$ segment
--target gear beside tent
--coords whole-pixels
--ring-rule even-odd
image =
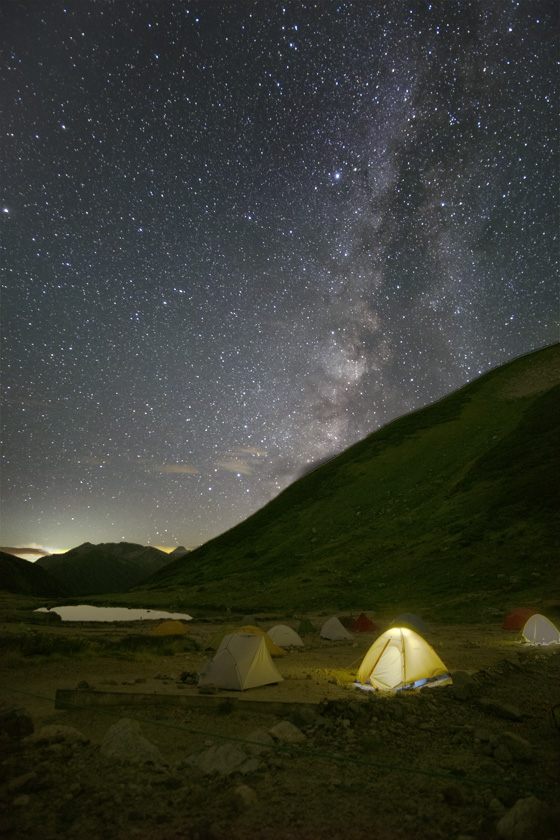
[[[176,636],[188,634],[188,628],[179,620],[165,620],[149,631],[149,636]]]
[[[223,689],[242,690],[283,681],[282,677],[274,664],[268,651],[264,636],[250,633],[241,633],[237,632],[225,636],[212,660],[207,663],[199,674],[198,686],[213,685]]]
[[[551,621],[541,614],[535,614],[528,619],[522,630],[522,636],[527,643],[533,645],[539,645],[560,644],[560,632]]]
[[[344,640],[353,640],[353,636],[345,629],[340,620],[336,617],[332,617],[325,622],[322,627],[320,632],[320,636],[326,639],[335,641]]]
[[[283,648],[292,647],[303,647],[304,645],[303,641],[296,631],[291,628],[287,625],[276,625],[267,631],[268,635],[272,640],[276,644]]]
[[[443,662],[430,645],[414,631],[405,627],[391,627],[374,642],[366,654],[357,673],[356,687],[366,690],[375,689],[385,691],[399,689],[406,687],[418,687],[429,682],[436,682],[435,678],[448,677],[448,670]]]

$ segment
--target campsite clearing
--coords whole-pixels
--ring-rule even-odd
[[[557,837],[547,821],[554,803],[560,799],[558,780],[560,736],[553,719],[553,708],[560,701],[559,646],[529,648],[521,643],[520,633],[502,630],[499,617],[494,625],[431,626],[425,638],[457,679],[457,685],[387,695],[360,692],[352,686],[362,659],[378,635],[389,626],[390,617],[373,616],[380,631],[353,634],[353,640],[331,642],[318,634],[328,616],[309,616],[316,631],[303,637],[304,646],[274,660],[283,682],[243,691],[221,691],[206,697],[200,693],[194,676],[216,652],[206,647],[219,630],[218,621],[189,621],[187,638],[196,641],[197,650],[123,656],[81,654],[30,658],[3,657],[1,675],[3,703],[26,709],[34,721],[35,737],[5,741],[4,777],[0,790],[4,814],[1,836],[15,840],[53,840],[61,836],[106,840],[310,840],[324,835],[333,840],[405,840],[453,840],[460,837],[494,840],[498,822],[517,801],[533,796],[539,801],[544,840]],[[133,719],[162,760],[139,764],[109,756],[101,750],[110,729],[122,719]],[[124,638],[148,631],[132,624],[37,627],[27,631],[59,638]],[[57,688],[123,694],[123,705],[82,709],[54,709]],[[243,757],[236,771],[207,773],[202,764],[224,753]],[[196,705],[150,703],[149,695],[197,697]],[[291,704],[289,717],[259,710],[256,701]],[[281,622],[298,630],[298,622],[285,617],[256,617],[263,630]],[[37,740],[37,733],[44,727],[73,727],[88,743],[82,743],[66,729]],[[302,738],[291,742],[278,739],[283,724],[290,738],[289,721]],[[272,746],[255,748],[256,739],[271,740]],[[216,697],[235,698],[235,703],[217,704]],[[16,625],[3,624],[2,632],[18,632]],[[140,701],[127,705],[124,697],[133,695]]]

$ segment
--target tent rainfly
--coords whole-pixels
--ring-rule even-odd
[[[403,627],[391,627],[374,642],[364,657],[357,674],[356,687],[364,689],[391,690],[420,685],[433,678],[448,674],[448,670],[440,658],[429,644],[420,636],[411,629]]]
[[[507,630],[521,630],[530,617],[536,614],[536,610],[528,608],[518,608],[509,614],[504,620],[502,625],[502,629]]]
[[[347,629],[352,632],[373,632],[379,629],[364,613],[362,613],[357,619],[353,620],[347,625]]]
[[[560,644],[560,632],[550,620],[540,614],[535,614],[528,619],[522,630],[522,634],[525,641],[532,645],[539,645]]]
[[[286,625],[281,624],[273,627],[267,631],[268,635],[276,645],[283,647],[281,648],[292,647],[303,647],[304,644],[301,638],[296,631]]]
[[[150,630],[149,635],[152,636],[176,636],[188,634],[188,628],[179,620],[166,620]]]
[[[321,628],[320,635],[323,638],[336,641],[341,640],[352,640],[353,636],[345,629],[340,620],[336,617],[332,617],[325,622]]]
[[[267,648],[264,636],[253,634],[238,633],[225,636],[212,660],[205,665],[199,675],[198,684],[202,686],[211,684],[223,689],[242,690],[284,681],[272,660]]]

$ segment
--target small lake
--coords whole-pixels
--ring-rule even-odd
[[[43,612],[55,612],[65,621],[107,622],[176,619],[185,621],[192,620],[192,616],[181,613],[175,613],[146,609],[138,609],[118,607],[101,607],[85,605],[62,606],[49,609],[45,607],[34,611]]]

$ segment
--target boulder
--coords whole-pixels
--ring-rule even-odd
[[[24,708],[2,708],[0,711],[0,733],[7,735],[9,738],[18,739],[24,738],[34,732],[34,724],[31,716]]]
[[[42,727],[30,740],[38,744],[59,744],[63,743],[72,745],[79,744],[85,745],[89,744],[89,740],[78,730],[71,726],[53,724]]]
[[[266,751],[270,750],[274,745],[274,739],[264,728],[259,728],[252,731],[247,737],[247,750],[253,755],[259,755]]]
[[[501,734],[499,738],[499,743],[505,747],[511,755],[513,760],[522,761],[530,761],[533,753],[532,746],[528,741],[516,733],[506,731]]]
[[[504,840],[543,840],[549,836],[549,832],[553,830],[553,815],[550,808],[533,796],[518,800],[515,804],[499,821],[496,828],[498,836]]]
[[[455,697],[460,700],[468,700],[475,696],[476,692],[476,685],[471,675],[463,671],[457,671],[452,674],[452,692]]]
[[[184,764],[197,767],[203,773],[208,775],[216,773],[223,776],[237,771],[245,774],[256,771],[259,766],[258,760],[254,758],[249,758],[246,753],[229,743],[224,743],[219,745],[214,745],[203,751],[190,756],[185,760]]]
[[[300,743],[306,740],[306,736],[303,732],[287,720],[283,720],[275,725],[269,730],[269,734],[276,740],[284,743],[293,744]]]
[[[515,706],[487,697],[482,697],[479,701],[480,706],[486,711],[502,718],[515,721],[522,721],[522,715],[519,709]]]
[[[165,762],[158,748],[141,735],[139,722],[127,719],[122,719],[108,730],[101,744],[100,753],[109,758],[114,758],[129,764],[153,764],[157,766],[164,766]]]

